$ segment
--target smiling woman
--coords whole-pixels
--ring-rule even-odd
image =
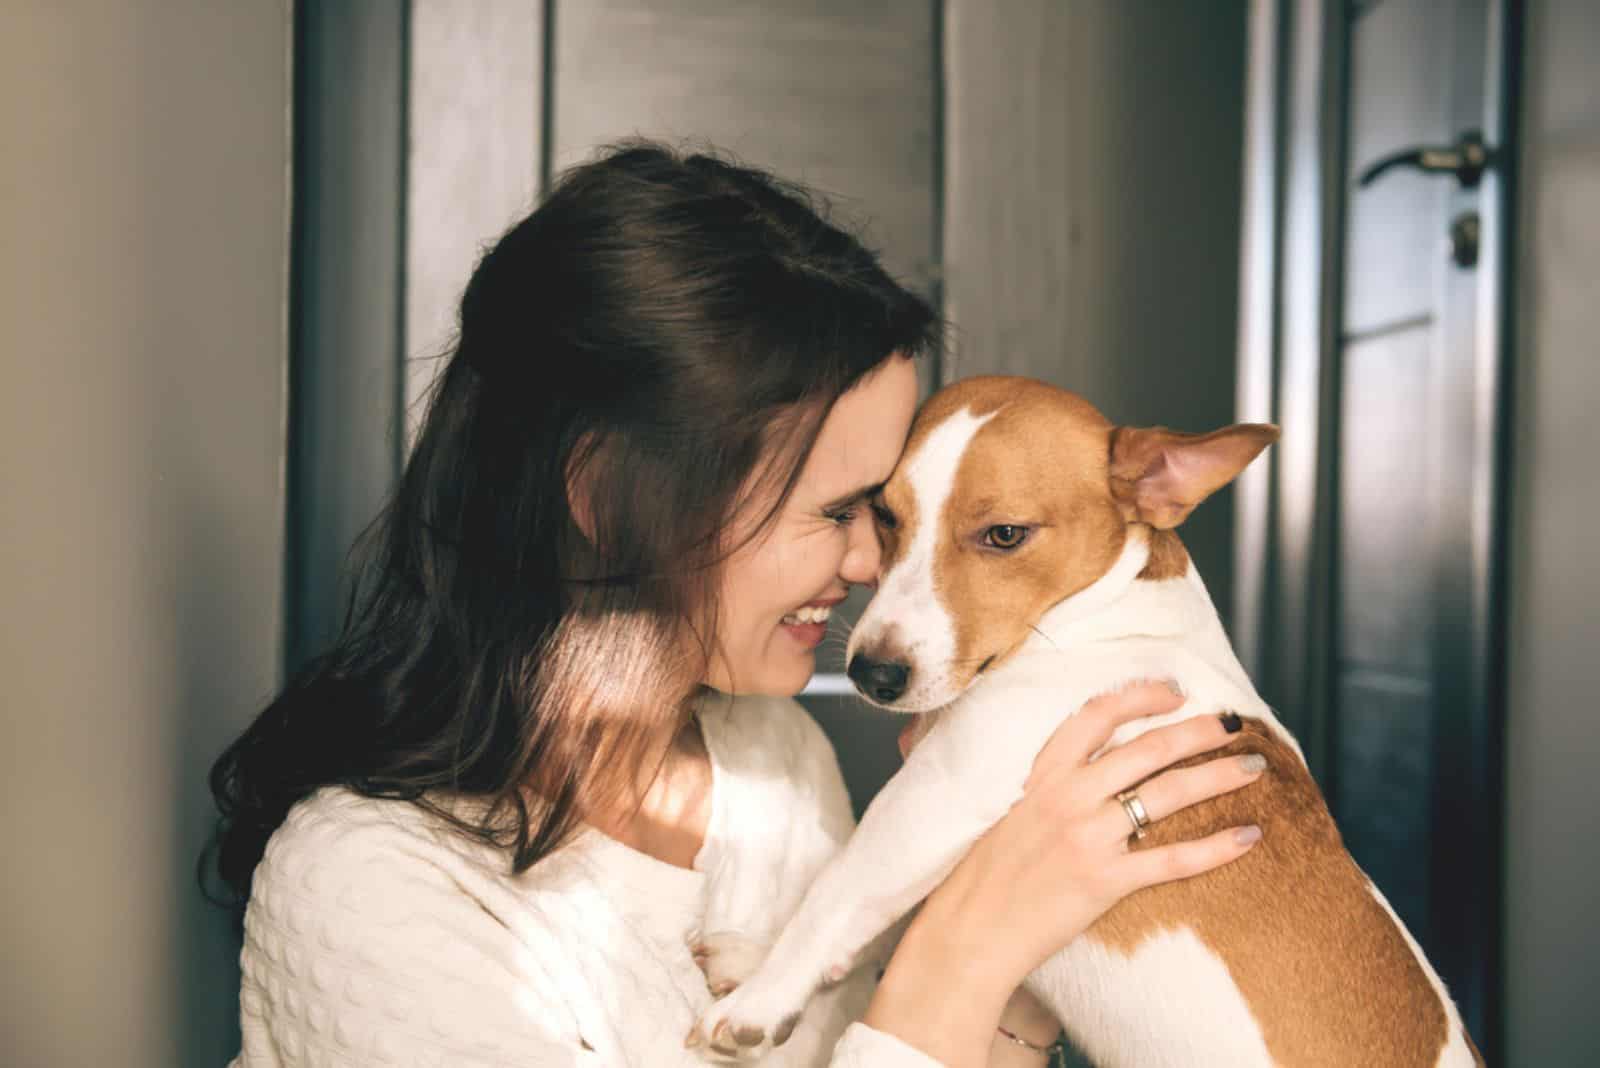
[[[854,825],[848,796],[829,740],[791,697],[807,684],[828,614],[854,583],[875,584],[881,566],[874,497],[897,466],[916,404],[915,360],[938,344],[941,323],[926,303],[897,284],[857,240],[824,219],[800,189],[719,158],[631,142],[565,174],[539,207],[485,252],[461,297],[460,332],[397,490],[360,545],[358,591],[337,641],[296,676],[212,768],[220,816],[215,864],[244,920],[241,1066],[396,1063],[410,1051],[427,1064],[699,1065],[682,1036],[746,975]],[[1107,797],[1074,785],[1075,807],[1053,785],[994,828],[1003,856],[964,863],[895,952],[883,988],[870,966],[843,973],[762,1051],[768,1065],[1034,1064],[1058,1028],[1016,993],[1030,961],[1039,959],[1142,880],[1120,881],[1115,840],[1081,850],[1072,827],[1104,818]],[[1098,748],[1118,721],[1167,710],[1176,697],[1155,687],[1113,699],[1061,730],[1072,763]],[[1232,859],[1242,847],[1217,840],[1175,845],[1158,872],[1167,879]],[[1129,752],[1146,770],[1222,743],[1216,726]],[[741,930],[699,928],[736,913]],[[1020,906],[1041,920],[1019,926],[1006,919]],[[1029,883],[1007,867],[1020,857],[1036,877]],[[1240,785],[1224,774],[1206,792]]]
[[[570,838],[586,813],[627,810],[686,722],[689,700],[706,682],[730,692],[794,693],[808,672],[798,644],[807,625],[784,629],[782,617],[839,589],[835,568],[853,548],[867,577],[863,534],[818,505],[857,477],[886,478],[903,442],[913,403],[910,361],[936,343],[937,317],[923,301],[898,286],[855,239],[825,221],[796,186],[704,154],[682,158],[649,143],[626,145],[566,174],[537,210],[507,232],[481,259],[461,298],[459,343],[431,398],[425,423],[395,496],[364,539],[362,590],[334,647],[307,667],[217,764],[213,782],[223,814],[219,871],[242,900],[266,840],[295,802],[331,782],[429,807],[428,789],[466,787],[491,799],[490,815],[513,817],[509,842],[484,822],[454,821],[473,836],[510,845],[519,872]],[[862,396],[871,419],[829,417],[835,400],[889,362]],[[812,448],[826,425],[839,447]]]
[[[215,764],[211,781],[220,811],[215,865],[245,923],[245,1060],[277,1063],[276,1038],[251,1023],[275,1017],[276,918],[299,928],[320,922],[315,901],[279,917],[271,890],[299,859],[321,872],[382,879],[384,841],[362,843],[359,831],[336,854],[317,831],[377,819],[441,827],[498,857],[525,890],[549,875],[545,859],[589,854],[576,843],[596,827],[649,863],[653,888],[683,882],[703,845],[716,845],[710,786],[719,730],[702,710],[704,694],[792,696],[809,678],[828,607],[877,572],[877,544],[859,499],[894,468],[916,403],[913,361],[937,345],[941,326],[930,306],[895,282],[857,240],[825,219],[804,189],[708,154],[682,156],[657,144],[628,142],[571,171],[481,258],[461,298],[458,343],[430,398],[424,424],[395,494],[361,542],[358,591],[337,641],[301,672]],[[823,784],[801,778],[792,816],[799,826],[848,825],[848,802],[822,735],[809,726],[785,745],[826,773]],[[627,1041],[593,1019],[566,1037],[622,1060]],[[453,1064],[496,1037],[497,1022],[477,1011],[467,1046],[450,1049]],[[497,1021],[527,1049],[555,1050],[565,1032],[554,1019],[539,1023],[555,1046],[528,1045],[527,1022]],[[763,730],[789,730],[804,714],[786,701]],[[489,887],[473,907],[514,923]],[[505,1007],[518,988],[509,983],[476,1003]],[[617,917],[589,909],[582,924],[603,928]],[[403,946],[369,945],[366,956],[404,951]],[[831,1047],[846,1018],[816,1039]],[[332,885],[347,897],[379,888]],[[678,930],[678,957],[693,968]],[[815,812],[819,788],[831,816]]]

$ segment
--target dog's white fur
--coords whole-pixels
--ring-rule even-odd
[[[1047,612],[1021,650],[959,694],[951,692],[947,674],[923,657],[952,656],[954,627],[932,584],[931,545],[960,457],[984,420],[963,410],[934,429],[909,469],[919,518],[913,545],[885,581],[851,637],[851,653],[892,621],[914,656],[913,677],[924,672],[927,688],[907,691],[916,708],[941,709],[903,767],[877,795],[845,849],[821,872],[759,969],[702,1017],[698,1033],[709,1038],[721,1024],[773,1034],[800,1012],[820,982],[849,970],[872,940],[901,919],[945,878],[973,843],[1018,801],[1035,756],[1062,720],[1092,698],[1141,680],[1174,679],[1187,698],[1178,711],[1121,726],[1109,745],[1119,745],[1154,727],[1227,708],[1263,722],[1299,754],[1299,747],[1261,699],[1232,651],[1203,582],[1192,566],[1179,579],[1137,580],[1150,552],[1146,539],[1133,534],[1108,573]],[[1273,1065],[1262,1034],[1222,961],[1191,932],[1179,930],[1149,939],[1126,956],[1083,936],[1044,963],[1026,982],[1097,1064],[1105,1066]],[[1449,1039],[1436,1065],[1442,1068],[1473,1065],[1459,1013],[1409,932],[1404,936],[1446,1010]],[[1370,891],[1393,917],[1379,891]]]
[[[930,518],[938,516],[950,493],[959,464],[973,437],[994,415],[974,416],[964,408],[934,428],[908,462],[907,473],[917,497],[919,513],[929,519],[918,523],[902,562],[887,574],[852,633],[847,658],[855,653],[865,633],[875,637],[890,621],[902,628],[900,645],[917,668],[897,706],[910,712],[942,707],[956,695],[949,667],[955,655],[955,630],[948,613],[942,608],[932,582],[934,554],[938,545],[939,525]]]

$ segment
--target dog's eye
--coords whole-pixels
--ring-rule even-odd
[[[898,522],[893,513],[884,505],[874,502],[871,506],[875,517],[884,528],[892,530],[897,528]]]
[[[1029,533],[1029,528],[1017,525],[1002,524],[993,526],[986,530],[983,540],[985,545],[1002,550],[1011,550],[1020,546],[1026,539]]]

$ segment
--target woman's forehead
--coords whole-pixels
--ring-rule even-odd
[[[893,356],[835,402],[824,421],[800,480],[807,491],[821,500],[829,500],[885,482],[892,471],[905,444],[916,405],[917,381],[913,362],[905,357]]]

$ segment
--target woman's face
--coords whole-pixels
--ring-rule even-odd
[[[726,693],[784,695],[799,693],[815,669],[815,650],[825,634],[828,610],[846,597],[850,585],[876,583],[881,551],[867,499],[889,477],[904,446],[916,406],[917,382],[912,360],[896,354],[838,399],[827,415],[793,492],[765,531],[735,552],[721,568],[717,643],[705,682]],[[770,508],[771,499],[752,501],[747,522],[757,520]]]

